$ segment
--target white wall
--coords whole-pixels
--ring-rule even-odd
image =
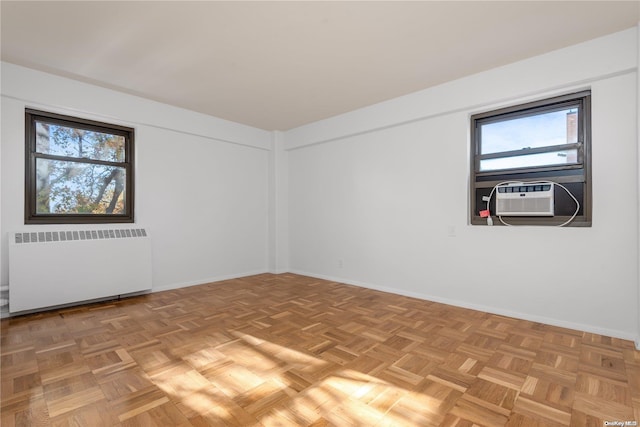
[[[285,139],[289,163],[289,204],[290,266],[292,271],[433,300],[631,339],[638,337],[638,202],[636,108],[637,37],[636,28],[503,67],[286,132]],[[468,225],[469,118],[472,113],[587,88],[592,89],[593,221],[592,228],[494,227]]]
[[[7,284],[7,232],[20,229],[81,228],[74,226],[24,226],[23,221],[24,107],[31,107],[136,127],[136,221],[153,232],[154,290],[267,271],[294,271],[414,296],[632,339],[639,337],[638,254],[638,194],[637,75],[638,33],[632,29],[281,133],[271,133],[113,91],[3,63],[1,81],[0,232],[0,281]],[[589,87],[593,94],[593,228],[492,228],[468,225],[469,117],[472,113]],[[531,264],[543,266],[532,273]]]
[[[1,120],[1,182],[2,205],[0,214],[2,237],[0,248],[3,285],[8,282],[7,233],[11,231],[41,229],[74,229],[83,226],[24,226],[24,108],[30,107],[135,127],[136,171],[135,211],[136,223],[149,228],[153,243],[153,288],[157,290],[267,271],[268,195],[269,154],[271,147],[271,133],[264,131],[117,92],[2,62],[1,89],[2,97]]]

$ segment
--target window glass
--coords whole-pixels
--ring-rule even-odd
[[[543,166],[565,165],[578,164],[578,149],[567,150],[541,153],[526,155],[503,157],[481,160],[480,163],[480,171],[484,172],[504,169],[525,168]]]
[[[63,126],[37,121],[36,124],[36,151],[39,153],[70,157],[86,158],[100,160],[121,162],[124,161],[125,147],[125,140],[124,136],[105,133],[82,129]]]
[[[45,159],[40,158],[36,160],[36,191],[37,213],[74,214],[82,213],[93,214],[122,214],[125,210],[124,192],[126,179],[126,172],[124,168],[111,166]]]
[[[567,108],[558,111],[548,112],[533,115],[486,123],[480,126],[481,149],[480,154],[486,154],[553,146],[576,143],[578,138],[577,125],[578,108]]]

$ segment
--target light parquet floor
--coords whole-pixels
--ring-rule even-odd
[[[291,274],[267,274],[3,320],[1,324],[1,426],[473,426],[603,426],[606,421],[640,421],[640,354],[629,341],[540,324]]]

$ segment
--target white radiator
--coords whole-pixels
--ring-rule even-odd
[[[9,311],[12,313],[38,309],[127,294],[152,289],[151,240],[146,230],[142,228],[94,229],[90,230],[19,232],[9,233]]]

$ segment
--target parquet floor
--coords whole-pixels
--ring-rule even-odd
[[[640,421],[640,355],[631,342],[409,298],[291,274],[261,275],[10,319],[1,321],[1,426],[407,426],[604,426],[606,421]]]

